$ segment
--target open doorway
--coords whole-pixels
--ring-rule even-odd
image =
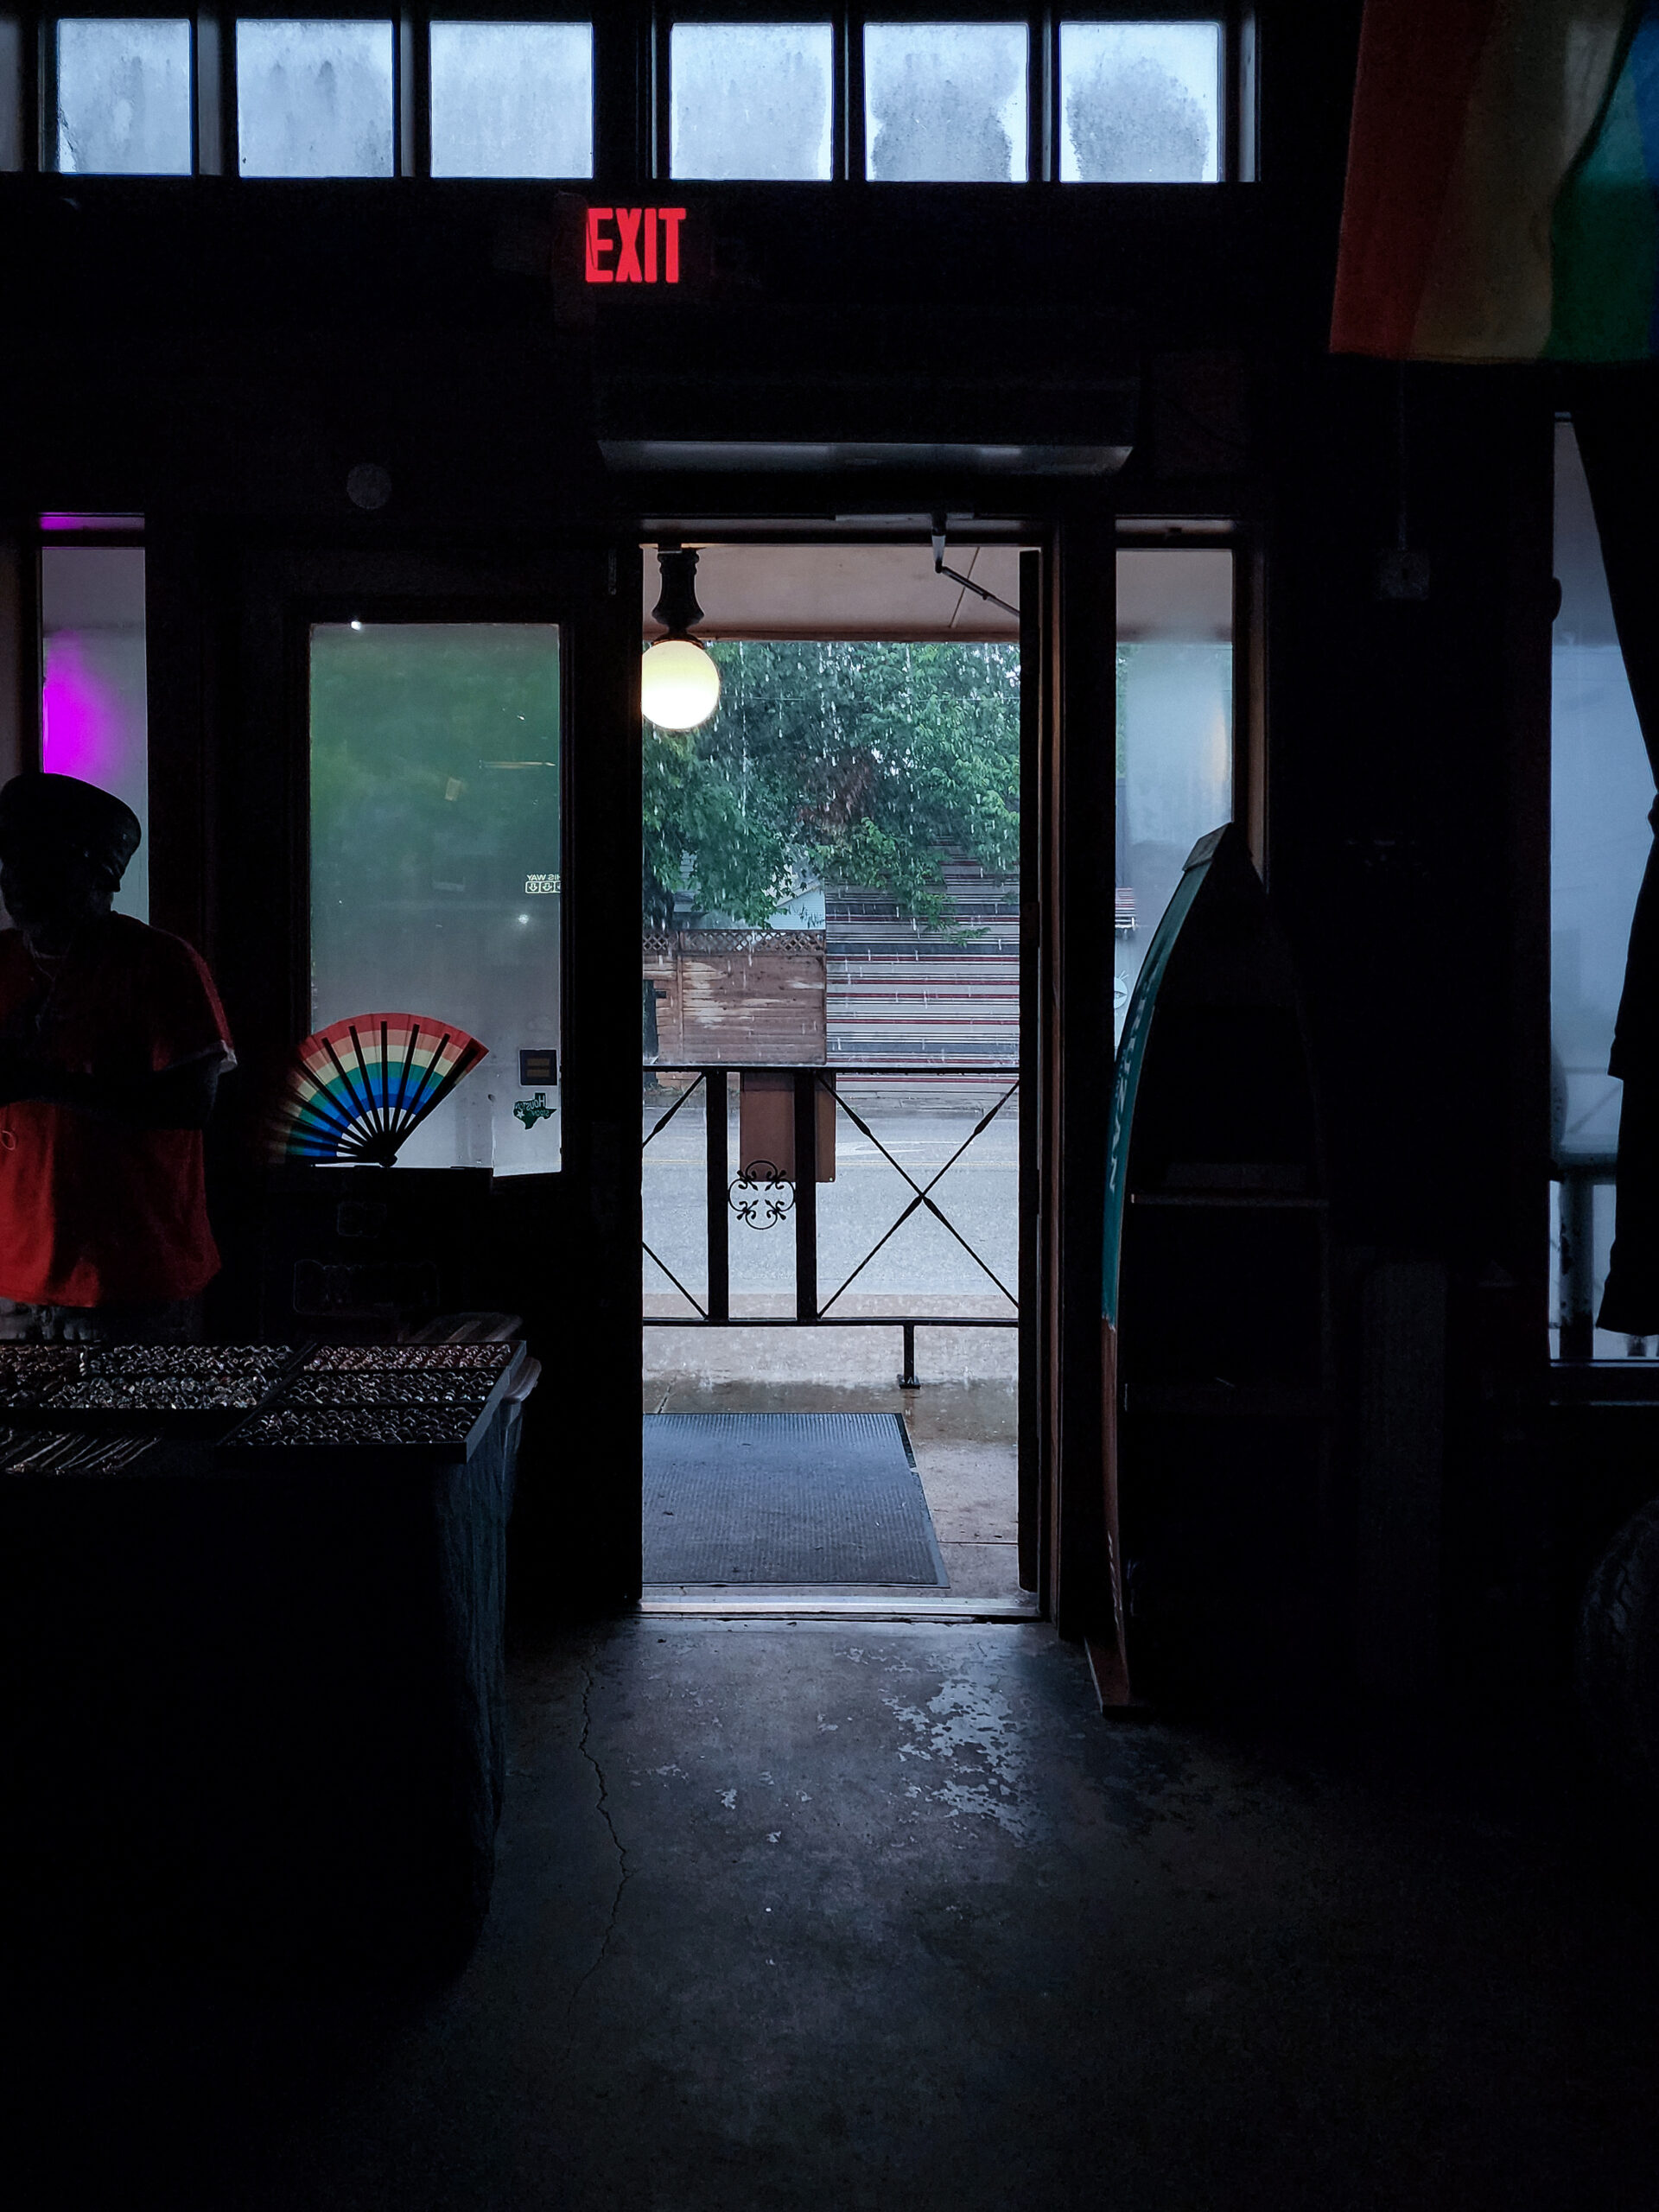
[[[645,722],[641,990],[645,1597],[648,1602],[790,1602],[791,1596],[957,1603],[1022,1614],[1038,1603],[1020,1584],[1021,715],[1018,549],[950,542],[941,572],[928,545],[713,545],[699,549],[694,587],[721,691],[712,715],[684,732]],[[658,603],[658,562],[647,549],[645,607]]]

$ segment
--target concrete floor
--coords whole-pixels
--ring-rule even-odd
[[[998,2212],[1016,2201],[1070,2212],[1456,2207],[1461,2212],[1651,2207],[1659,2195],[1659,1942],[1646,1850],[1622,1859],[1557,1753],[1482,1765],[1457,1729],[1403,1731],[1393,1753],[1255,1748],[1187,1726],[1110,1727],[1095,1711],[1082,1656],[1046,1629],[632,1621],[521,1649],[513,1671],[517,1737],[493,1913],[474,1959],[453,1988],[418,2004],[143,1987],[24,1993],[10,2000],[8,2173],[20,2208],[159,2203],[193,2212]]]

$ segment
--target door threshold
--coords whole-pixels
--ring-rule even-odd
[[[1036,1595],[1011,1598],[951,1597],[944,1593],[842,1593],[818,1588],[753,1595],[728,1588],[704,1593],[666,1590],[659,1586],[646,1589],[639,1601],[639,1612],[648,1617],[846,1619],[1034,1623],[1042,1618]]]

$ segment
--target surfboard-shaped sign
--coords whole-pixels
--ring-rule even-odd
[[[1229,824],[1198,841],[1154,934],[1134,992],[1117,1057],[1109,1118],[1103,1240],[1103,1506],[1110,1586],[1111,1631],[1090,1648],[1103,1704],[1133,1704],[1130,1668],[1208,1673],[1222,1644],[1242,1661],[1271,1646],[1285,1609],[1274,1594],[1287,1577],[1313,1576],[1321,1506],[1317,1466],[1328,1404],[1328,1229],[1313,1078],[1294,965],[1239,829]],[[1273,1618],[1253,1630],[1258,1596]]]

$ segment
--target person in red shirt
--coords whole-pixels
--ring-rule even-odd
[[[0,789],[0,894],[15,926],[0,933],[0,1301],[4,1334],[100,1341],[182,1341],[197,1333],[200,1294],[219,1268],[204,1198],[203,1138],[220,1076],[234,1064],[225,1014],[206,964],[183,940],[111,911],[111,899],[143,835],[136,815],[112,796],[71,777],[38,772],[16,777]]]

